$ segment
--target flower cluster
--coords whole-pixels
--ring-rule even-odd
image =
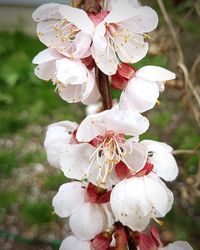
[[[35,69],[36,76],[46,81],[51,80],[56,86],[56,90],[61,98],[69,103],[82,102],[90,107],[88,116],[79,124],[69,121],[63,121],[52,124],[48,127],[44,144],[50,165],[63,171],[64,175],[72,181],[62,185],[53,199],[53,206],[56,214],[64,218],[69,217],[69,224],[73,235],[66,238],[61,245],[60,250],[110,250],[114,249],[165,250],[179,249],[188,250],[192,249],[187,242],[176,242],[164,247],[155,228],[150,228],[150,235],[141,232],[146,229],[152,219],[161,224],[160,218],[164,217],[170,210],[174,200],[173,195],[163,181],[174,181],[178,174],[178,168],[172,153],[173,149],[165,143],[149,140],[140,140],[139,136],[148,130],[149,122],[141,113],[153,108],[157,102],[160,92],[164,91],[165,82],[175,78],[175,74],[161,67],[148,65],[139,69],[133,68],[132,64],[137,62],[144,58],[148,50],[147,34],[155,29],[158,23],[158,18],[156,13],[151,7],[141,6],[137,0],[113,0],[107,1],[85,0],[79,2],[79,8],[54,3],[41,5],[33,14],[33,18],[37,23],[37,33],[39,38],[48,48],[41,52],[33,59],[33,63],[37,65]],[[121,96],[112,108],[104,106],[104,112],[98,101],[101,97],[103,101],[108,100],[110,87],[121,90]]]

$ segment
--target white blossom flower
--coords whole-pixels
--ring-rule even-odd
[[[64,239],[59,249],[60,250],[81,250],[79,249],[84,250],[92,250],[91,247],[91,243],[90,241],[78,239],[77,237],[71,235],[71,236],[68,237]]]
[[[134,63],[142,59],[146,55],[148,48],[148,43],[144,41],[144,37],[146,32],[150,32],[156,28],[158,22],[158,18],[156,12],[148,6],[134,8],[133,6],[126,1],[125,3],[121,4],[116,4],[114,8],[110,12],[104,19],[103,21],[96,25],[95,30],[93,36],[93,43],[91,48],[91,52],[94,59],[97,65],[104,73],[108,75],[112,75],[116,73],[118,66],[120,62],[130,63]]]
[[[147,158],[147,148],[146,146],[136,142],[138,135],[146,131],[149,125],[148,120],[137,112],[133,112],[129,110],[123,112],[116,107],[109,110],[93,115],[91,115],[84,119],[77,129],[76,138],[81,143],[68,147],[66,152],[62,155],[60,163],[62,169],[64,173],[68,178],[72,178],[80,180],[87,178],[92,183],[106,188],[116,184],[119,180],[114,170],[115,165],[121,161],[125,163],[128,168],[133,172],[137,171],[145,165]],[[125,140],[124,134],[125,135],[137,136],[135,139]],[[78,165],[77,162],[77,155],[78,157]]]
[[[74,142],[73,133],[77,128],[78,124],[74,122],[67,121],[63,121],[61,122],[55,123],[48,126],[44,143],[45,149],[47,154],[47,158],[50,164],[51,165],[57,168],[60,168],[60,160],[61,156],[66,150],[68,146]]]
[[[124,180],[117,184],[113,189],[111,195],[110,202],[112,210],[115,216],[115,219],[120,221],[124,225],[128,226],[134,231],[140,231],[144,230],[149,223],[151,218],[153,218],[156,220],[157,217],[164,217],[169,210],[171,209],[173,201],[173,195],[171,191],[167,187],[157,176],[152,173],[148,175],[141,177],[133,177]]]
[[[85,104],[93,104],[99,99],[100,95],[95,81],[94,74],[92,71],[88,70],[86,66],[80,61],[82,60],[65,58],[59,53],[55,49],[49,48],[39,53],[33,60],[33,64],[34,63],[39,65],[35,68],[35,73],[39,78],[47,81],[51,79],[54,84],[56,84],[58,92],[61,98],[66,101],[70,103],[77,102],[81,102]]]
[[[82,240],[89,240],[94,238],[98,234],[105,230],[107,226],[106,220],[106,215],[101,204],[98,204],[87,201],[87,196],[86,187],[80,182],[71,182],[62,185],[57,193],[53,199],[53,206],[56,213],[61,217],[68,217],[70,216],[69,220],[69,224],[71,229],[75,236]]]
[[[34,11],[33,16],[34,21],[38,23],[37,26],[37,33],[41,42],[42,42],[47,46],[55,49],[64,55],[70,58],[83,58],[89,56],[90,54],[91,36],[94,30],[94,26],[92,22],[84,11],[80,9],[65,5],[52,3],[42,5]]]
[[[149,151],[148,156],[148,160],[146,160],[154,166],[153,171],[154,172],[160,177],[167,181],[172,181],[177,177],[178,173],[178,167],[175,159],[172,154],[173,148],[167,144],[165,143],[155,141],[151,140],[144,140],[139,143],[141,143],[147,146]]]
[[[120,108],[125,109],[130,108],[137,111],[141,113],[146,111],[154,107],[156,103],[159,96],[159,91],[163,91],[164,89],[164,85],[165,81],[170,80],[175,78],[175,74],[161,67],[153,66],[145,66],[136,71],[136,72],[133,78],[128,82],[127,86],[122,93],[120,99],[119,104]]]

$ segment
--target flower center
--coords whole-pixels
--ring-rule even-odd
[[[77,33],[80,31],[78,28],[71,23],[66,20],[67,19],[63,19],[56,23],[56,26],[55,24],[54,29],[56,33],[56,37],[60,37],[62,42],[69,41],[74,41],[75,38]]]
[[[86,173],[86,176],[90,175],[89,174],[90,169],[94,162],[98,164],[98,168],[99,168],[96,181],[101,184],[105,183],[106,179],[108,175],[113,169],[113,168],[117,163],[121,161],[125,161],[125,156],[127,152],[127,150],[124,145],[125,139],[123,134],[116,134],[112,131],[107,131],[104,137],[103,136],[99,136],[92,140],[90,144],[96,147],[96,149],[91,156],[89,160],[90,163]]]

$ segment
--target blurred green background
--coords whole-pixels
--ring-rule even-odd
[[[51,200],[61,184],[67,181],[62,172],[49,166],[47,162],[43,146],[46,128],[49,124],[63,120],[70,120],[79,122],[85,115],[84,106],[75,104],[69,105],[60,99],[55,92],[55,87],[50,83],[40,81],[33,74],[32,58],[40,51],[45,48],[34,34],[35,28],[31,20],[32,7],[0,5],[0,13],[3,19],[0,25],[0,131],[0,244],[2,250],[57,249],[61,240],[65,237],[68,232],[67,220],[59,219],[53,212],[51,205]],[[175,202],[172,210],[164,219],[164,226],[160,228],[162,238],[166,243],[176,240],[188,240],[196,250],[200,249],[199,239],[200,235],[200,196],[198,187],[194,185],[197,180],[196,176],[198,172],[198,156],[181,155],[177,157],[180,169],[180,174],[176,182],[167,184],[172,190],[175,196]],[[200,145],[200,137],[199,130],[184,101],[182,89],[167,88],[160,98],[161,104],[157,106],[146,114],[152,123],[149,130],[141,138],[150,138],[169,143],[176,149],[197,149]],[[186,62],[189,67],[200,48],[200,39],[199,20],[193,6],[193,1],[167,1],[167,10],[179,31],[180,40],[186,56]],[[150,3],[146,2],[157,10],[161,18],[159,28],[152,36],[150,51],[147,57],[134,67],[137,67],[148,64],[164,66],[175,72],[175,54],[169,32],[161,16],[158,5],[155,0]],[[5,22],[8,11],[11,15],[19,14],[13,23]],[[120,94],[115,91],[112,97],[116,97]],[[163,49],[163,45],[168,47]]]

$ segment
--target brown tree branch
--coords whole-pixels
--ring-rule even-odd
[[[100,93],[102,98],[104,110],[111,109],[112,107],[112,100],[110,90],[110,86],[108,76],[106,75],[96,66],[95,71],[96,80],[99,90]]]

